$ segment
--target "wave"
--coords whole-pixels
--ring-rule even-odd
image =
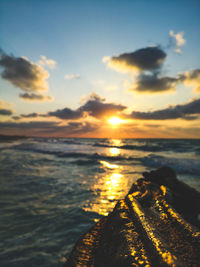
[[[13,149],[28,152],[38,153],[52,155],[56,156],[60,158],[82,158],[83,160],[76,161],[71,163],[76,163],[80,165],[83,164],[90,164],[94,163],[99,160],[119,161],[125,161],[132,160],[135,158],[128,156],[109,156],[105,154],[95,153],[88,153],[73,151],[68,151],[66,152],[53,149],[51,150],[47,149],[47,147],[42,147],[41,149],[41,145],[33,142],[34,143],[23,143],[8,147],[8,146],[4,149]]]
[[[68,158],[70,163],[80,165],[88,165],[97,164],[100,160],[112,162],[123,162],[123,164],[131,164],[136,161],[146,166],[158,168],[160,166],[166,165],[172,168],[179,173],[185,173],[196,174],[200,172],[200,166],[198,157],[194,158],[188,157],[182,153],[181,158],[176,157],[172,157],[166,152],[164,156],[162,155],[158,155],[155,153],[162,151],[162,152],[170,149],[175,152],[177,152],[177,146],[182,149],[185,144],[185,149],[183,152],[186,154],[191,151],[198,154],[200,150],[197,142],[186,141],[186,145],[183,141],[174,141],[167,145],[167,140],[163,141],[158,140],[156,145],[154,140],[151,144],[147,144],[139,145],[139,141],[137,145],[131,144],[124,144],[121,146],[112,146],[112,145],[100,142],[95,142],[95,144],[92,140],[89,147],[87,141],[87,150],[84,150],[82,146],[76,147],[70,147],[66,144],[59,142],[55,144],[43,142],[30,141],[13,144],[12,146],[0,147],[0,150],[7,149],[13,149],[27,152],[38,153],[44,154],[51,155],[61,158]],[[123,149],[138,150],[146,152],[155,152],[148,155],[146,153],[142,153],[138,155],[129,155],[132,153],[127,153],[116,155],[108,155],[104,153],[93,153],[96,151],[90,149],[91,144],[92,146],[113,147]],[[176,148],[172,150],[173,146],[173,143],[178,143]],[[69,140],[65,138],[64,142]],[[79,138],[77,142],[81,142]],[[162,143],[161,147],[158,143]],[[193,144],[193,146],[189,146],[189,144]]]
[[[14,149],[22,151],[32,152],[46,154],[54,155],[62,157],[62,156],[65,157],[82,156],[84,155],[84,153],[76,152],[72,152],[66,153],[63,151],[57,150],[59,149],[55,149],[49,150],[48,148],[50,147],[46,146],[42,147],[41,144],[38,144],[34,142],[30,142],[28,143],[21,143],[16,145],[10,146],[2,147],[2,151],[4,149]]]
[[[97,142],[93,144],[94,147],[98,147],[115,148],[127,150],[134,150],[148,152],[162,152],[173,151],[182,153],[189,152],[193,152],[197,154],[199,154],[200,153],[199,140],[174,140],[165,139],[161,140],[150,140],[146,141],[134,142],[135,144],[130,144],[134,141],[129,140],[129,144],[125,144],[119,145],[115,145],[111,143],[107,142]]]
[[[63,143],[71,145],[82,145],[83,143],[73,140],[62,140]]]
[[[85,166],[89,165],[93,166],[96,165],[100,165],[100,162],[98,160],[92,159],[80,159],[72,161],[69,163],[81,166]]]
[[[80,142],[65,140],[61,142],[59,140],[59,142],[53,139],[49,140],[45,140],[45,142],[41,139],[37,140],[37,142],[33,140],[29,141],[31,142],[22,143],[15,145],[8,145],[0,147],[0,150],[11,148],[19,150],[36,152],[40,153],[53,154],[65,157],[63,156],[67,154],[63,151],[63,147],[60,146],[57,150],[53,149],[54,150],[49,150],[49,146],[47,149],[48,144],[52,145],[56,144],[61,145],[63,144],[68,145],[77,145],[81,146],[83,145],[96,147],[115,148],[127,150],[133,150],[147,152],[160,152],[172,150],[172,151],[181,152],[189,151],[190,150],[196,152],[196,154],[200,154],[200,148],[195,148],[193,149],[190,147],[186,149],[186,147],[182,147],[182,148],[174,145],[163,146],[157,145],[148,145],[150,144],[138,146],[140,145],[124,145],[118,146],[106,144],[99,143],[91,144],[85,144]],[[41,143],[43,143],[47,146],[45,147],[44,145],[41,149]],[[66,149],[68,148],[66,145]],[[80,154],[82,153],[77,153]],[[117,158],[116,156],[115,159]]]
[[[116,148],[120,149],[131,150],[138,150],[148,152],[159,152],[165,150],[167,149],[165,148],[153,145],[140,145],[142,146],[136,145],[124,145],[118,146],[106,144],[96,143],[92,146],[101,147]]]
[[[163,166],[168,166],[174,169],[177,173],[184,174],[189,174],[196,175],[200,173],[200,168],[199,159],[181,158],[172,158],[154,155],[152,154],[148,156],[140,159],[145,165],[150,167],[157,168]]]
[[[138,160],[134,158],[129,156],[125,157],[126,156],[108,156],[104,154],[95,153],[91,154],[83,153],[78,153],[72,152],[74,153],[65,153],[57,154],[56,156],[63,158],[83,158],[85,159],[80,159],[73,162],[70,163],[72,163],[80,165],[85,165],[98,164],[100,160],[101,161],[107,161],[114,162],[129,161]]]

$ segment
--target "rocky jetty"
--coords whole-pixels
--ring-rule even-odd
[[[125,199],[118,201],[114,209],[108,216],[104,217],[85,234],[76,244],[64,266],[67,267],[77,266],[82,267],[106,267],[151,266],[155,267],[160,266],[200,266],[200,232],[198,222],[198,215],[200,212],[200,193],[178,180],[173,170],[167,167],[163,167],[157,170],[143,174],[143,178],[139,179],[134,183]]]

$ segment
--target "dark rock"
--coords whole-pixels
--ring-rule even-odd
[[[143,178],[139,179],[134,183],[125,199],[118,201],[113,211],[108,216],[104,217],[85,234],[76,244],[64,266],[66,267],[79,266],[106,267],[151,266],[199,266],[200,258],[200,234],[198,226],[198,215],[200,212],[200,193],[178,180],[173,170],[167,167],[163,167],[157,170],[143,174]]]

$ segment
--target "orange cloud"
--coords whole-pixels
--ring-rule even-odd
[[[200,69],[196,69],[188,71],[187,71],[183,73],[180,73],[179,75],[179,79],[187,86],[192,86],[197,93],[199,93],[200,91]]]
[[[39,59],[38,64],[42,66],[46,66],[50,68],[50,69],[54,69],[56,66],[56,61],[52,59],[48,59],[46,56],[42,55],[40,57],[40,61]]]

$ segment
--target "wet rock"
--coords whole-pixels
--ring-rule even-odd
[[[84,267],[90,266],[97,267],[156,266],[199,266],[200,258],[200,234],[198,222],[198,215],[200,212],[200,193],[178,180],[173,170],[167,167],[163,167],[157,170],[143,174],[143,178],[139,179],[134,183],[125,199],[118,201],[114,209],[109,215],[104,217],[85,234],[76,244],[64,266],[67,267],[77,266]]]

